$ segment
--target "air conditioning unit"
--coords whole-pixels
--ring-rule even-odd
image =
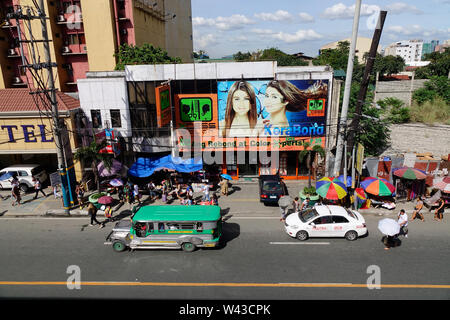
[[[9,57],[10,56],[14,56],[18,54],[16,53],[15,49],[9,49],[8,52]]]
[[[19,77],[14,77],[13,79],[13,83],[16,84],[22,84],[23,82],[21,78]]]
[[[66,21],[64,15],[58,15],[57,17],[57,21],[60,22],[65,22]]]
[[[62,50],[63,53],[70,53],[71,51],[69,47],[68,46],[64,46]]]

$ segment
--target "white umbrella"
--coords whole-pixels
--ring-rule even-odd
[[[291,205],[293,201],[291,197],[289,196],[283,196],[279,199],[278,204],[281,207],[287,207]]]
[[[384,234],[389,236],[393,236],[399,233],[400,231],[400,226],[397,221],[394,220],[389,218],[385,218],[385,219],[380,220],[378,224],[378,229]]]

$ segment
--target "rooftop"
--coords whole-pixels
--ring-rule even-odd
[[[45,111],[46,107],[37,95],[30,94],[30,90],[27,88],[19,88],[15,89],[0,89],[0,113],[23,112],[36,112],[40,110]],[[79,108],[80,104],[79,100],[75,99],[64,93],[58,91],[56,92],[58,107],[58,111],[70,111]],[[38,101],[38,107],[36,104]]]

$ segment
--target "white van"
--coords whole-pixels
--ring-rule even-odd
[[[34,188],[34,184],[32,179],[34,175],[42,184],[49,178],[45,170],[41,165],[35,164],[22,164],[20,165],[16,165],[4,168],[0,170],[0,177],[9,172],[19,180],[19,186],[23,192],[27,192],[30,188]],[[8,189],[12,188],[11,183],[11,177],[0,181],[0,189]]]

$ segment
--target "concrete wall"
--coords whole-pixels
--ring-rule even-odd
[[[169,16],[168,20],[165,24],[165,40],[166,42],[165,47],[170,57],[180,57],[183,63],[193,62],[193,56],[192,58],[193,48],[192,23],[191,0],[171,0],[169,1],[165,1],[165,11]],[[172,14],[176,14],[176,18],[171,19]]]
[[[376,102],[385,98],[390,97],[394,97],[403,101],[406,105],[410,104],[411,95],[414,90],[424,87],[424,83],[429,80],[425,79],[413,80],[415,81],[410,80],[392,81],[378,81],[376,87],[374,101]]]

